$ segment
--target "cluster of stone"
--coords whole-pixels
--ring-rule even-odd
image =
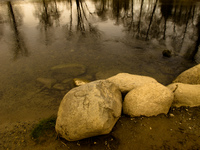
[[[54,66],[50,69],[50,73],[51,77],[50,78],[44,77],[40,77],[35,80],[40,83],[44,88],[52,89],[53,90],[66,91],[66,90],[71,88],[75,85],[79,86],[88,82],[89,82],[88,80],[84,79],[74,78],[82,75],[86,73],[86,68],[84,65],[80,64],[62,64]],[[90,76],[85,77],[88,79],[90,79]]]
[[[57,116],[56,127],[57,134],[69,141],[74,141],[90,137],[109,133],[112,129],[122,113],[126,114],[133,117],[138,116],[155,116],[162,113],[167,114],[171,106],[181,107],[182,106],[190,106],[192,107],[200,105],[200,65],[198,65],[184,72],[177,77],[172,84],[165,86],[159,83],[154,79],[150,77],[130,74],[126,73],[120,73],[114,76],[108,78],[87,83],[72,89],[66,94],[61,102]],[[126,96],[122,100],[122,94]]]

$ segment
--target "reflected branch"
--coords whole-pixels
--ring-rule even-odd
[[[142,11],[144,0],[142,0],[140,8],[140,12],[138,26],[138,35],[140,32],[140,25],[141,21]]]
[[[152,13],[149,25],[146,36],[146,40],[148,40],[149,33],[153,19],[153,18],[156,8],[158,0],[156,0]]]
[[[187,32],[188,25],[189,21],[189,19],[191,15],[192,7],[194,6],[191,5],[188,15],[186,19],[186,24],[183,34],[182,42],[181,43],[181,47],[182,47],[185,37],[185,36]]]
[[[14,57],[13,59],[15,60],[19,58],[19,55],[26,56],[28,56],[28,51],[25,45],[23,38],[20,33],[18,29],[18,27],[15,14],[13,8],[13,7],[10,1],[8,1],[7,4],[9,13],[11,17],[13,30],[14,30],[15,47],[13,48],[14,50]]]

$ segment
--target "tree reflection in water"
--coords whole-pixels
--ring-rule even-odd
[[[46,45],[51,44],[52,41],[51,40],[53,32],[51,32],[49,31],[52,26],[54,25],[59,26],[59,19],[61,15],[61,11],[58,9],[57,5],[57,1],[55,0],[50,1],[48,0],[42,0],[41,5],[40,3],[35,5],[35,11],[34,15],[39,21],[39,26],[38,26],[40,29],[42,34],[44,31],[45,35],[45,41]]]
[[[63,23],[60,19],[62,15],[67,16],[64,21],[63,28],[65,31],[63,33],[67,40],[71,40],[74,38],[79,39],[80,41],[84,40],[84,37],[97,37],[101,36],[101,32],[96,25],[100,22],[104,22],[110,19],[116,25],[123,25],[124,31],[127,35],[128,38],[136,38],[142,40],[156,40],[159,44],[163,44],[168,48],[188,59],[194,59],[198,53],[200,37],[200,20],[200,6],[193,1],[189,2],[182,0],[151,0],[153,1],[145,0],[43,0],[38,2],[34,2],[35,8],[34,16],[39,20],[38,28],[41,30],[40,35],[45,38],[45,42],[47,45],[51,43],[55,33],[54,29],[56,29]],[[7,7],[9,12],[13,30],[15,34],[15,41],[17,49],[15,51],[15,58],[19,57],[19,54],[27,56],[28,54],[22,35],[18,29],[22,16],[17,9],[14,9],[11,2],[7,2]],[[65,7],[65,11],[61,10],[61,5]],[[4,34],[2,30],[0,34]]]
[[[154,0],[150,1],[144,0],[125,0],[127,1],[119,0],[112,0],[107,3],[101,1],[98,2],[100,3],[96,3],[96,7],[99,15],[108,16],[114,16],[111,18],[116,20],[116,24],[123,24],[128,34],[135,38],[144,40],[148,40],[155,39],[161,43],[166,43],[166,46],[172,49],[177,53],[179,53],[189,59],[194,59],[198,51],[198,46],[194,46],[194,40],[198,45],[199,37],[199,32],[198,17],[200,13],[199,6],[194,2],[186,2],[182,0]],[[107,8],[106,13],[101,11]],[[113,11],[109,11],[110,8]]]
[[[98,30],[96,26],[92,25],[92,24],[88,18],[92,18],[96,17],[96,15],[92,13],[89,9],[86,1],[78,0],[73,0],[75,1],[69,0],[69,3],[66,4],[70,6],[70,19],[69,24],[68,22],[66,26],[67,32],[66,36],[68,40],[71,40],[74,32],[76,32],[76,39],[78,36],[80,40],[83,37],[89,36],[93,38],[96,37],[100,37],[101,34],[99,30]],[[76,22],[76,26],[75,24],[73,28],[73,22]],[[75,6],[72,4],[75,3]],[[73,10],[76,10],[74,13]],[[73,38],[75,38],[74,36]]]
[[[9,0],[7,3],[8,10],[10,17],[10,24],[12,29],[14,33],[14,38],[13,42],[14,40],[13,55],[14,55],[13,60],[15,60],[19,58],[21,56],[19,55],[24,56],[28,56],[28,51],[25,44],[24,39],[21,32],[19,31],[18,26],[20,26],[20,24],[22,20],[21,18],[22,18],[21,14],[19,10],[20,9],[16,9],[14,10],[11,2]]]

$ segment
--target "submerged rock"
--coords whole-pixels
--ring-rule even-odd
[[[168,88],[172,90],[174,93],[174,100],[172,105],[176,107],[187,106],[193,107],[198,106],[200,106],[200,83],[199,85],[195,85],[179,83],[175,83],[168,85]]]
[[[116,75],[107,79],[109,81],[113,83],[118,87],[119,87],[120,91],[124,93],[125,93],[133,89],[144,85],[150,83],[157,83],[157,81],[153,78],[146,76],[135,75],[127,73],[120,73]]]
[[[109,133],[121,115],[122,103],[122,97],[120,92],[118,88],[112,83],[108,81],[104,80],[98,80],[72,89],[66,94],[61,102],[58,113],[57,117],[56,126],[56,132],[62,137],[69,141],[74,141],[90,137]]]
[[[155,116],[162,113],[167,114],[170,108],[174,97],[173,92],[166,87],[159,83],[149,83],[151,84],[146,84],[130,91],[125,97],[123,104],[123,113],[132,116],[142,116],[140,115],[149,116]]]
[[[71,78],[84,74],[86,71],[86,67],[84,65],[80,64],[60,64],[62,65],[58,65],[51,68],[52,74],[53,77],[58,80],[63,80],[67,78]]]
[[[185,71],[178,76],[173,82],[175,83],[179,83],[194,84],[200,84],[200,64],[197,65]]]
[[[51,87],[52,89],[52,87],[56,82],[56,80],[51,78],[40,78],[42,77],[36,79],[36,82],[37,80],[40,84],[41,83],[46,87],[50,89]]]

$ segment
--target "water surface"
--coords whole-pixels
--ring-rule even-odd
[[[44,0],[38,1],[32,0],[28,1],[0,1],[0,66],[1,70],[0,79],[0,121],[6,123],[45,117],[56,113],[62,97],[73,85],[66,85],[66,91],[61,91],[54,89],[43,89],[42,85],[36,82],[37,78],[52,78],[51,67],[62,64],[81,64],[85,66],[87,71],[83,75],[75,77],[87,78],[93,80],[97,80],[97,73],[104,73],[113,70],[141,75],[145,75],[153,77],[161,83],[165,85],[169,84],[178,74],[200,62],[199,46],[200,40],[200,4],[194,1],[186,2],[179,0],[172,0],[168,1],[162,0],[87,0],[83,1],[79,0]],[[170,58],[162,57],[162,51],[166,49],[171,50],[173,54]]]

